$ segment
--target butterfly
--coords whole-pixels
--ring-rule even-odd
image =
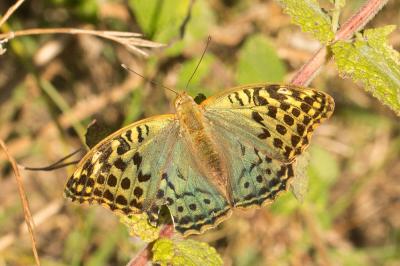
[[[262,84],[252,84],[226,90],[198,104],[185,92],[179,92],[174,102],[176,113],[156,116],[138,121],[119,130],[102,140],[85,155],[66,184],[65,196],[73,201],[84,203],[98,203],[116,212],[128,215],[147,213],[150,224],[157,224],[162,206],[168,207],[176,230],[185,236],[203,232],[208,229],[214,227],[229,217],[235,208],[247,209],[254,206],[258,207],[274,200],[279,193],[286,190],[294,174],[294,166],[297,156],[303,153],[309,144],[312,133],[319,124],[331,116],[334,109],[334,102],[331,96],[321,91],[290,85]]]

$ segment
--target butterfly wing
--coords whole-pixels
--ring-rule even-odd
[[[202,175],[193,159],[193,156],[183,138],[179,138],[173,149],[172,153],[167,163],[163,168],[164,173],[158,194],[160,198],[159,207],[162,205],[167,205],[173,219],[176,230],[185,236],[191,234],[201,233],[210,228],[215,226],[231,215],[231,206],[215,187],[208,182],[207,178]]]
[[[334,107],[334,101],[330,96],[323,92],[308,88],[303,88],[291,85],[278,85],[256,84],[231,89],[213,97],[209,98],[201,104],[205,110],[205,116],[216,126],[228,129],[238,135],[241,139],[245,139],[251,142],[256,147],[267,154],[271,158],[287,163],[292,161],[295,157],[303,152],[308,145],[314,129],[324,120],[328,118],[332,114]]]
[[[65,196],[73,201],[92,203],[96,202],[114,211],[127,214],[146,212],[152,225],[157,223],[160,210],[164,204],[169,208],[176,230],[185,235],[200,233],[224,220],[231,213],[230,206],[222,195],[200,174],[184,140],[179,137],[179,125],[173,115],[165,115],[151,118],[137,122],[114,133],[94,147],[81,161],[73,174],[68,181],[65,190]]]
[[[229,184],[233,201],[233,206],[237,208],[247,208],[255,206],[261,206],[275,199],[280,192],[285,191],[294,175],[293,168],[294,163],[285,163],[270,157],[266,153],[259,149],[250,141],[242,138],[227,127],[214,126],[216,136],[217,134],[218,141],[226,152],[225,157],[230,165],[231,179]]]
[[[74,201],[91,203],[96,202],[114,211],[118,211],[127,214],[140,212],[149,210],[153,204],[162,176],[159,170],[166,163],[167,155],[173,147],[179,132],[179,125],[173,114],[154,117],[139,121],[119,130],[106,138],[89,151],[79,164],[76,170],[68,181],[64,192],[66,197]]]

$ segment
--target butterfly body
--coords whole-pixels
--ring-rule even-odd
[[[176,230],[184,235],[203,232],[225,220],[231,213],[233,208],[243,208],[258,207],[274,200],[279,193],[286,190],[290,181],[294,175],[294,166],[298,155],[302,154],[309,144],[314,129],[322,122],[331,116],[334,108],[334,101],[328,94],[317,90],[290,85],[268,84],[251,84],[230,89],[207,99],[199,105],[185,92],[179,94],[175,101],[176,113],[152,117],[134,123],[117,131],[100,142],[86,154],[67,183],[64,195],[73,201],[84,203],[96,202],[114,211],[129,215],[146,212],[152,224],[157,224],[159,212],[163,205],[169,209]]]
[[[204,108],[196,103],[185,91],[177,96],[175,103],[176,115],[179,121],[180,129],[180,137],[184,139],[193,156],[194,162],[196,166],[204,177],[218,189],[220,193],[222,193],[228,202],[231,202],[230,193],[228,185],[229,175],[227,164],[224,158],[222,148],[216,141],[212,134],[210,123],[204,116]]]

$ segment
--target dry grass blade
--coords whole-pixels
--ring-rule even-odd
[[[36,247],[36,242],[34,232],[34,225],[31,213],[29,207],[25,192],[23,185],[22,178],[19,171],[17,164],[14,158],[10,155],[4,142],[0,139],[0,145],[4,151],[7,157],[9,162],[11,163],[13,170],[17,183],[19,193],[23,208],[24,212],[25,221],[31,238],[32,246],[32,250],[35,258],[36,264],[36,265],[40,266],[40,262],[38,254]]]
[[[92,35],[117,42],[118,43],[125,46],[129,50],[145,56],[149,55],[141,48],[158,48],[166,45],[159,43],[146,40],[142,39],[140,34],[136,33],[128,32],[106,31],[89,30],[72,28],[54,28],[50,29],[32,28],[34,29],[29,29],[6,33],[0,34],[0,41],[5,40],[9,40],[17,37],[31,35],[56,34],[83,34]]]
[[[5,14],[0,20],[0,28],[8,19],[15,11],[24,1],[25,0],[18,0],[14,5],[9,8]]]

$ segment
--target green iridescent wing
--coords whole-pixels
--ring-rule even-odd
[[[127,214],[138,213],[151,210],[155,200],[158,188],[162,179],[162,175],[159,170],[166,162],[168,153],[175,143],[178,135],[178,123],[173,114],[154,117],[137,122],[114,133],[99,143],[85,155],[68,181],[64,193],[67,198],[82,203],[98,203],[114,211]]]
[[[163,196],[163,200],[160,204],[164,204],[168,207],[174,222],[175,229],[185,236],[191,234],[196,234],[201,233],[210,228],[215,226],[231,215],[231,206],[215,187],[199,172],[193,159],[193,156],[188,149],[187,145],[181,137],[174,147],[172,154],[169,158],[169,163],[165,167],[165,174],[160,186],[159,197]]]
[[[210,122],[216,138],[225,147],[227,159],[231,169],[231,177],[230,184],[235,207],[245,208],[253,206],[259,206],[275,198],[279,192],[287,189],[288,183],[293,176],[293,168],[296,156],[301,154],[307,147],[314,129],[332,114],[334,107],[333,99],[325,93],[309,88],[301,88],[294,86],[256,84],[231,89],[208,99],[201,104],[205,110],[204,115]]]
[[[225,91],[219,95],[214,96],[209,98],[201,104],[206,110],[205,115],[216,127],[223,128],[233,132],[240,137],[240,139],[252,143],[254,147],[264,152],[271,158],[288,163],[294,160],[295,157],[303,152],[308,145],[312,134],[315,128],[332,114],[334,107],[334,101],[329,95],[317,90],[289,85],[279,85],[255,84],[235,88]]]
[[[290,182],[294,175],[293,168],[293,163],[284,163],[270,157],[264,152],[255,147],[254,144],[240,137],[233,131],[231,131],[229,126],[222,127],[215,124],[214,130],[218,133],[218,142],[222,144],[224,148],[227,161],[229,162],[231,174],[230,187],[232,192],[233,200],[233,206],[237,208],[247,208],[255,206],[261,206],[274,200],[279,193],[286,190]]]

